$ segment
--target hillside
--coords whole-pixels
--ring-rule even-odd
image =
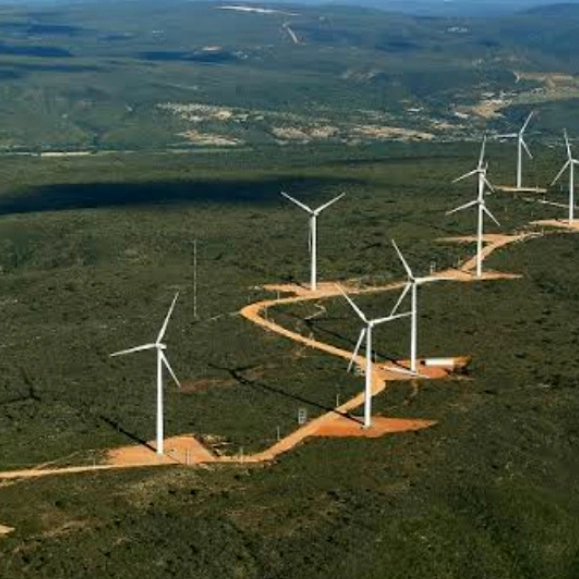
[[[541,12],[503,18],[419,18],[377,10],[331,6],[274,5],[264,11],[249,11],[220,5],[172,0],[163,4],[143,0],[139,2],[92,3],[41,7],[31,12],[17,6],[5,8],[0,15],[0,74],[3,80],[0,108],[0,150],[7,152],[137,150],[172,150],[314,143],[348,145],[395,140],[452,140],[470,138],[474,133],[512,130],[532,107],[540,120],[534,130],[546,138],[559,137],[563,120],[572,134],[579,126],[576,102],[579,97],[576,55],[578,48],[575,20],[564,16],[546,20]]]
[[[563,2],[556,2],[552,4],[536,6],[525,10],[524,13],[533,16],[538,16],[562,18],[579,18],[579,3]]]
[[[320,220],[319,267],[322,280],[375,286],[403,279],[403,271],[389,240],[395,237],[417,275],[452,267],[473,255],[473,244],[450,245],[439,238],[473,233],[474,214],[444,215],[447,210],[471,199],[473,183],[449,184],[476,161],[478,145],[424,143],[352,148],[285,147],[283,156],[235,150],[226,154],[145,154],[33,159],[19,156],[0,166],[2,349],[0,380],[0,471],[100,465],[109,450],[154,437],[155,361],[149,352],[111,360],[110,352],[154,339],[174,292],[181,294],[167,333],[168,354],[183,386],[165,385],[166,436],[193,433],[220,455],[235,457],[264,449],[298,428],[298,411],[305,409],[310,421],[362,390],[363,376],[346,373],[346,361],[264,330],[237,314],[246,304],[277,295],[260,287],[271,282],[303,282],[307,275],[307,220],[278,195],[282,189],[317,207],[342,190],[348,194]],[[373,402],[376,416],[436,421],[432,428],[371,439],[313,438],[270,463],[159,467],[0,482],[0,576],[4,579],[134,578],[201,577],[350,579],[355,574],[371,579],[510,577],[514,579],[575,577],[579,517],[576,348],[577,270],[569,265],[579,249],[578,236],[535,229],[537,236],[491,255],[484,268],[520,274],[521,278],[475,283],[436,283],[420,289],[420,356],[472,356],[467,373],[442,380],[393,381]],[[342,297],[271,308],[266,315],[288,329],[349,351],[354,347],[361,323]],[[487,200],[502,226],[487,223],[487,232],[514,232],[536,219],[561,216],[563,210],[496,193]],[[379,361],[408,356],[408,322],[376,328],[374,345]],[[489,142],[493,183],[509,182],[514,159],[510,146]],[[548,183],[564,152],[538,147],[530,178]],[[396,297],[391,291],[356,295],[356,303],[372,316],[389,312]],[[198,240],[198,314],[194,312],[193,241]],[[553,188],[547,198],[564,203],[565,192]]]
[[[579,273],[575,267],[579,236],[561,220],[568,214],[566,182],[548,186],[566,157],[560,131],[567,126],[574,144],[579,132],[576,19],[530,14],[488,19],[416,17],[367,8],[273,4],[264,7],[166,1],[108,2],[5,7],[0,10],[0,309],[0,579],[575,579],[579,573],[579,397]],[[497,220],[485,219],[484,277],[473,276],[475,209],[448,213],[472,201],[477,193],[475,180],[452,181],[476,166],[482,132],[514,130],[531,109],[537,112],[526,136],[534,158],[524,161],[524,183],[546,192],[495,192],[482,198]],[[418,377],[399,372],[408,366],[411,325],[407,317],[374,326],[372,334],[373,420],[385,429],[360,429],[366,361],[361,350],[350,373],[346,367],[367,320],[386,317],[396,304],[406,272],[391,242],[395,239],[416,276],[440,276],[418,290]],[[176,304],[162,339],[180,387],[165,374],[162,390],[166,457],[155,457],[158,360],[152,350],[111,358],[113,352],[157,340],[170,303]],[[489,138],[486,149],[490,182],[497,186],[513,184],[517,151],[512,143]],[[345,193],[319,217],[317,233],[319,292],[308,289],[312,235],[307,214],[279,194],[283,191],[316,208]],[[364,315],[357,315],[338,288],[345,288]]]

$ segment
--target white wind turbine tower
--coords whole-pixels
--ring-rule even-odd
[[[365,375],[364,417],[364,428],[370,428],[372,425],[371,413],[372,395],[372,377],[373,373],[372,352],[372,338],[373,328],[383,323],[409,316],[409,312],[401,314],[392,314],[386,317],[369,320],[362,311],[342,289],[343,288],[337,287],[366,326],[361,331],[348,368],[350,370],[359,350],[363,340],[366,338]]]
[[[555,184],[568,168],[569,170],[569,223],[572,223],[574,219],[574,174],[575,165],[579,165],[579,160],[573,159],[571,148],[566,130],[565,129],[564,134],[566,145],[568,158],[566,162],[551,184],[551,186]]]
[[[309,229],[309,247],[311,255],[311,271],[310,286],[312,291],[317,290],[317,219],[320,213],[343,197],[344,197],[345,193],[339,195],[328,202],[315,209],[311,208],[304,203],[297,200],[284,192],[280,194],[305,211],[310,214]]]
[[[486,175],[487,171],[487,164],[483,165],[484,159],[486,139],[483,139],[479,161],[476,169],[459,177],[453,181],[454,183],[474,175],[478,175],[478,190],[477,199],[445,213],[449,215],[471,207],[477,206],[478,210],[477,237],[476,277],[481,277],[482,273],[483,227],[484,229],[484,217],[485,213],[489,217],[500,227],[499,223],[486,206],[485,195],[485,186],[493,191],[492,185],[489,182]]]
[[[171,316],[179,294],[176,293],[155,342],[116,352],[110,355],[112,357],[124,355],[146,350],[155,349],[157,353],[157,402],[156,425],[156,451],[157,455],[162,456],[164,452],[163,444],[164,440],[163,401],[163,367],[164,365],[179,388],[180,384],[165,355],[166,345],[162,342]]]
[[[417,326],[418,320],[418,287],[424,284],[439,281],[455,281],[450,278],[439,276],[432,276],[416,278],[394,240],[391,241],[401,262],[407,274],[407,282],[397,302],[392,310],[391,315],[395,315],[402,302],[409,292],[411,292],[411,329],[410,352],[410,372],[417,375],[417,336],[418,330]]]
[[[523,149],[531,160],[533,157],[524,139],[524,133],[534,113],[533,110],[528,116],[519,132],[500,135],[496,137],[500,139],[517,138],[517,174],[516,189],[522,189],[522,171]]]

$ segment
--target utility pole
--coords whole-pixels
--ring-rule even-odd
[[[194,241],[194,253],[193,260],[194,258],[193,269],[193,300],[194,318],[198,320],[197,295],[197,266],[198,262],[197,255],[197,238]]]

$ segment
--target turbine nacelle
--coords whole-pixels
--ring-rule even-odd
[[[403,266],[407,274],[407,281],[401,294],[392,310],[390,315],[395,315],[407,295],[411,292],[411,328],[410,351],[410,373],[418,377],[417,366],[417,338],[418,300],[418,286],[433,282],[451,280],[451,278],[447,278],[440,276],[415,277],[411,269],[399,248],[393,239],[392,244],[395,249],[399,259]]]
[[[496,139],[508,139],[517,138],[523,145],[526,148],[526,144],[524,142],[524,134],[534,114],[534,111],[531,112],[526,119],[522,127],[518,132],[512,133],[502,134],[496,135]],[[529,156],[530,152],[526,149]]]
[[[500,222],[496,218],[490,211],[486,206],[484,199],[478,198],[475,200],[460,206],[452,210],[446,212],[446,215],[451,215],[458,212],[465,210],[472,207],[477,206],[498,226],[500,227]]]
[[[306,212],[310,215],[309,224],[309,229],[308,244],[311,257],[311,274],[310,278],[312,291],[315,291],[317,287],[317,250],[316,246],[317,242],[317,219],[320,213],[335,203],[345,195],[345,193],[340,194],[322,205],[314,209],[302,202],[282,191],[280,194],[298,207]]]
[[[314,209],[313,209],[304,203],[298,200],[286,193],[282,191],[281,194],[283,196],[300,208],[308,213],[314,217],[318,217],[320,213],[326,209],[345,196],[345,192],[340,194],[324,204]]]
[[[483,196],[485,185],[492,192],[494,192],[494,188],[487,178],[488,166],[489,166],[488,161],[485,161],[485,154],[487,137],[484,135],[479,156],[477,167],[473,170],[468,172],[453,180],[452,182],[457,183],[472,176],[478,175],[479,185],[479,195]]]
[[[339,291],[348,302],[352,308],[365,325],[361,330],[357,341],[348,365],[347,371],[350,372],[357,357],[361,346],[364,339],[373,328],[381,324],[410,316],[412,312],[407,312],[400,314],[392,313],[388,316],[369,320],[367,317],[354,301],[348,296],[341,286],[337,285]],[[370,355],[369,351],[366,355]]]
[[[365,323],[367,327],[372,328],[378,325],[391,321],[409,316],[410,312],[402,314],[391,314],[385,317],[372,319],[368,319],[367,317],[355,302],[346,293],[341,286],[338,285],[336,286],[345,299],[346,299],[352,308],[363,322]]]

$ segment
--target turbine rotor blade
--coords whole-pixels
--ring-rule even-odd
[[[530,159],[533,159],[533,157],[526,143],[522,137],[520,138],[520,142],[523,148]]]
[[[411,311],[400,314],[390,315],[386,317],[376,319],[371,321],[370,323],[374,326],[384,323],[411,316],[412,312],[409,312]]]
[[[286,193],[282,191],[281,194],[283,196],[302,209],[311,214],[313,213],[313,210],[305,204],[292,197]]]
[[[551,186],[555,184],[561,177],[564,173],[571,163],[571,162],[569,159],[563,166],[562,168],[554,179],[551,184]]]
[[[406,296],[407,296],[412,284],[410,282],[406,284],[405,284],[404,288],[399,297],[397,301],[390,314],[391,316],[395,314]]]
[[[515,138],[519,136],[519,134],[517,133],[512,133],[508,134],[504,134],[496,135],[496,138],[500,139],[504,139]]]
[[[564,129],[564,135],[567,151],[568,159],[571,160],[572,160],[572,153],[571,148],[566,129]]]
[[[495,190],[493,186],[489,181],[486,176],[486,175],[483,176],[484,182],[491,192],[495,193]]]
[[[446,212],[446,215],[450,215],[455,213],[469,208],[477,205],[479,202],[478,200],[474,200],[449,211]]]
[[[483,204],[482,208],[485,213],[496,225],[500,227],[500,223],[498,221],[490,211],[491,210],[488,210],[484,204]]]
[[[478,166],[479,169],[482,169],[484,161],[485,152],[486,146],[486,133],[483,137],[479,159]]]
[[[409,266],[394,239],[391,240],[391,241],[394,248],[398,256],[398,257],[406,271],[407,275],[410,280],[414,280],[414,276]]]
[[[345,196],[345,193],[342,193],[337,196],[328,202],[326,203],[314,210],[315,213],[318,214],[332,205]]]
[[[161,349],[160,354],[163,363],[169,372],[172,378],[178,387],[181,388],[181,385],[174,372],[170,365],[168,360],[164,352]]]
[[[344,291],[340,286],[337,286],[340,292],[361,319],[368,325],[369,321],[366,317],[362,311],[354,302]]]
[[[153,344],[147,344],[127,349],[115,352],[109,355],[112,357],[120,356],[137,352],[152,349],[156,347],[156,344],[152,343]]]
[[[177,300],[179,296],[179,292],[176,292],[162,326],[157,338],[156,343],[159,344],[162,340],[164,336],[167,329],[168,324]]]
[[[465,179],[478,173],[479,171],[478,167],[477,169],[471,171],[465,174],[464,174],[457,178],[452,181],[452,183],[456,183]]]
[[[347,372],[350,372],[353,366],[363,340],[366,334],[367,328],[363,328],[360,333],[359,337],[354,350],[350,359],[350,361],[348,365]]]
[[[313,217],[312,217],[309,222],[308,243],[309,252],[311,253],[313,250],[313,229],[314,225],[313,224]]]
[[[524,123],[519,133],[522,136],[526,129],[530,121],[534,114],[534,111],[531,111]]]

